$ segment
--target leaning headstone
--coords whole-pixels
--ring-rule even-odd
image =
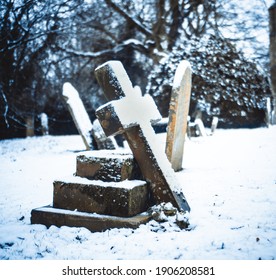
[[[118,148],[116,141],[113,137],[107,138],[103,132],[103,131],[97,120],[92,124],[77,90],[69,83],[65,83],[63,86],[63,97],[68,107],[68,109],[73,119],[78,131],[81,136],[86,148],[86,150],[95,149],[99,150],[104,149],[114,149]]]
[[[169,111],[169,120],[167,129],[166,150],[166,154],[171,164],[174,171],[178,171],[182,169],[182,163],[183,159],[184,147],[185,136],[187,132],[187,119],[189,110],[191,91],[191,72],[192,74],[190,63],[184,60],[179,63],[179,64],[176,70],[173,83]]]
[[[203,122],[200,118],[196,118],[198,119],[195,119],[195,124],[197,127],[199,134],[199,136],[206,137],[207,135],[207,131],[206,133],[205,127]]]
[[[134,89],[130,80],[122,64],[118,61],[110,61],[98,67],[95,71],[96,77],[108,100],[113,100],[102,106],[96,111],[96,115],[100,122],[106,135],[108,136],[123,133],[123,134],[129,145],[145,179],[148,183],[154,199],[156,203],[166,202],[170,202],[180,211],[189,211],[190,208],[182,192],[170,163],[167,158],[165,153],[159,144],[151,124],[161,119],[161,116],[152,98],[148,95],[142,97],[140,93]]]
[[[62,94],[65,101],[68,107],[68,109],[73,119],[75,124],[78,131],[81,136],[87,150],[90,150],[92,146],[92,140],[91,136],[92,124],[89,117],[76,89],[69,83],[68,82],[63,85],[63,90]]]

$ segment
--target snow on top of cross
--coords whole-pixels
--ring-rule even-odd
[[[162,118],[156,105],[151,96],[147,95],[141,96],[140,90],[132,89],[133,95],[127,95],[123,100],[119,100],[113,101],[114,108],[120,119],[121,122],[125,128],[130,126],[134,124],[140,124],[149,122],[154,123],[158,121]]]
[[[127,74],[125,70],[120,61],[112,60],[114,61],[109,61],[96,68],[95,72],[99,70],[98,69],[106,67],[108,67],[109,74],[111,77],[111,84],[112,82],[115,86],[116,87],[121,88],[123,92],[127,95],[133,91],[133,88],[132,83]]]

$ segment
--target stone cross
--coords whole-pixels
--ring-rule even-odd
[[[123,133],[123,134],[129,145],[145,179],[148,183],[154,199],[156,203],[166,202],[170,202],[180,211],[189,211],[190,208],[182,192],[179,184],[168,160],[163,150],[158,141],[151,125],[156,122],[161,118],[160,114],[152,98],[148,95],[142,96],[139,90],[135,90],[122,64],[118,61],[110,61],[98,67],[95,71],[96,77],[106,96],[111,101],[97,109],[96,114],[107,136]]]
[[[182,169],[182,165],[184,149],[185,133],[186,135],[188,119],[187,121],[190,102],[191,88],[191,67],[189,61],[181,61],[176,70],[172,88],[170,105],[169,110],[169,120],[167,129],[166,148],[166,154],[171,164],[174,171],[178,171]]]

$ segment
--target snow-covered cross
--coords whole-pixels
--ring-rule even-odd
[[[111,101],[97,109],[96,114],[107,136],[123,133],[129,145],[145,179],[148,183],[154,199],[156,203],[166,202],[170,202],[180,211],[190,211],[190,208],[182,191],[179,183],[176,178],[175,174],[167,157],[155,134],[151,124],[160,120],[161,116],[152,98],[148,95],[142,96],[140,90],[133,86],[121,62],[117,61],[110,61],[98,67],[95,71],[96,77],[106,96]]]

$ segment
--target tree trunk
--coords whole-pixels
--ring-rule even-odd
[[[270,18],[269,22],[270,28],[270,73],[271,77],[272,97],[273,110],[272,121],[271,119],[272,124],[276,124],[276,73],[276,1],[269,9],[269,18]]]
[[[31,137],[35,135],[34,130],[34,115],[32,114],[33,115],[28,115],[25,120],[26,122],[26,137]]]

